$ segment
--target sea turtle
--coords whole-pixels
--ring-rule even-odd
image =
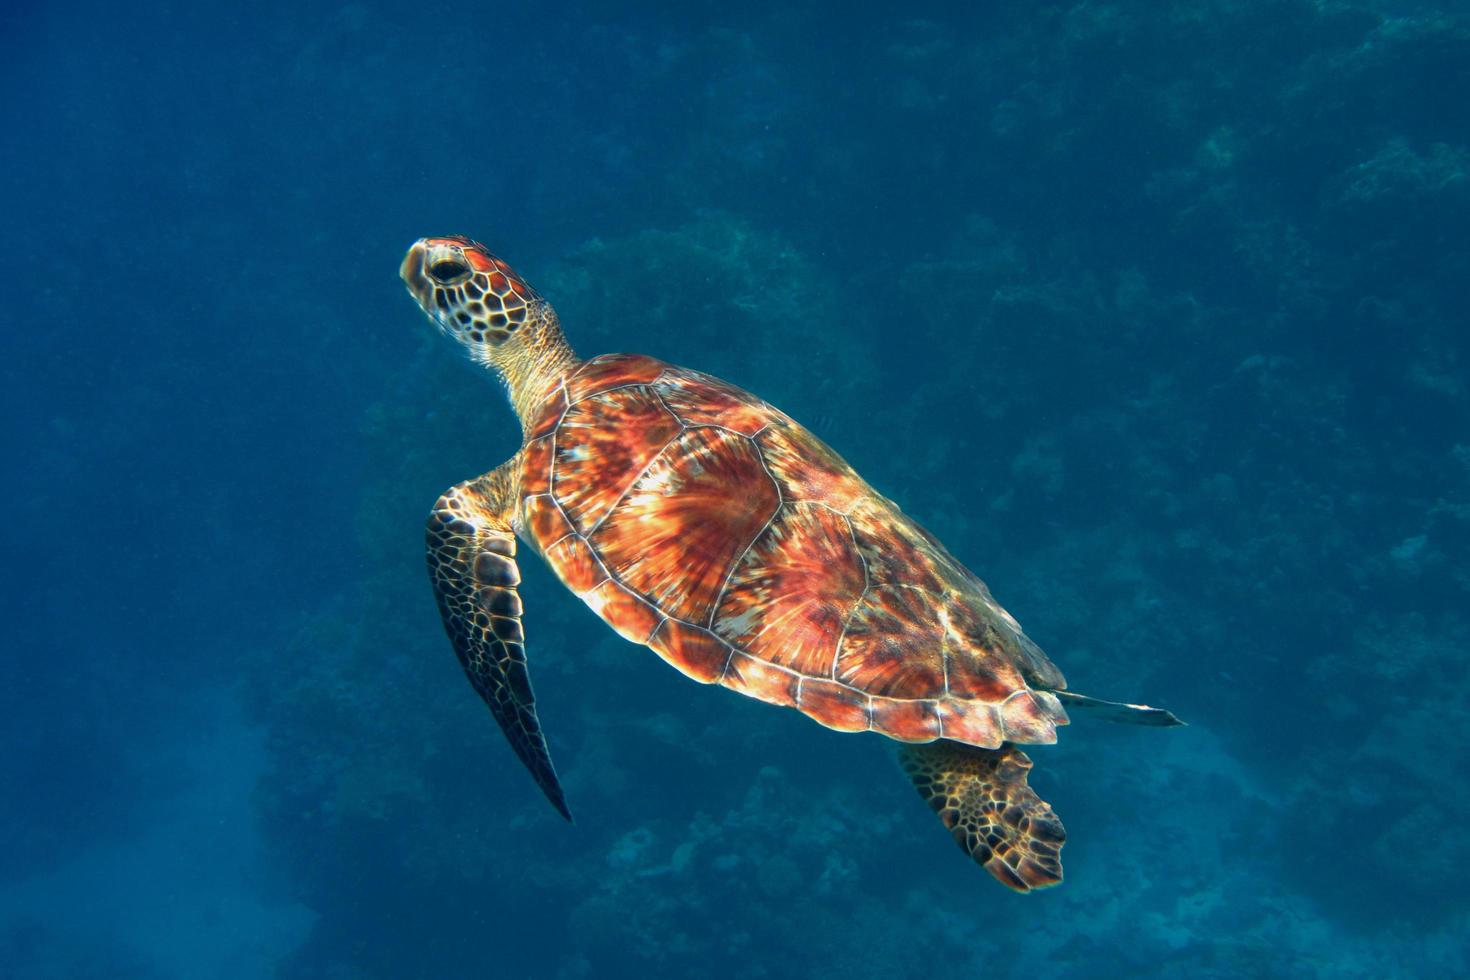
[[[976,577],[920,526],[867,484],[828,446],[773,406],[724,381],[640,355],[612,354],[581,361],[567,344],[552,307],[502,260],[468,237],[423,238],[410,248],[400,270],[409,291],[433,322],[503,380],[523,431],[522,448],[503,465],[447,490],[432,508],[427,531],[429,571],[447,633],[469,679],[546,796],[564,817],[571,819],[538,719],[527,671],[516,555],[517,535],[541,554],[564,583],[623,637],[649,647],[688,677],[801,711],[830,729],[878,732],[900,742],[901,765],[964,850],[1005,885],[1022,892],[1061,882],[1062,823],[1026,783],[1031,762],[1016,745],[1054,742],[1068,704],[1141,724],[1179,724],[1167,710],[1091,699],[1066,691],[1063,675]]]

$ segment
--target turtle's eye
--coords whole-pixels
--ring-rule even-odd
[[[431,277],[441,284],[448,285],[455,283],[468,275],[470,271],[469,267],[462,262],[446,258],[435,262],[429,267],[428,271]]]

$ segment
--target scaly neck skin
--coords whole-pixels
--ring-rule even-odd
[[[554,313],[546,308],[542,315],[542,322],[515,343],[513,349],[496,352],[488,364],[498,375],[506,386],[524,436],[535,412],[544,396],[557,380],[581,362],[564,338]]]

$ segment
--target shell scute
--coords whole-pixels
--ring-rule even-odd
[[[802,680],[799,690],[798,707],[804,712],[824,726],[835,730],[848,732],[865,731],[870,727],[872,699],[868,695],[832,681],[808,677]]]
[[[1014,692],[1025,687],[1025,683],[1016,669],[998,657],[977,655],[969,649],[962,647],[950,651],[947,655],[949,694],[957,698],[994,704],[1003,701]]]
[[[707,375],[678,368],[670,368],[651,386],[675,414],[688,425],[717,425],[751,437],[770,424],[773,418],[785,419],[784,415],[740,389]]]
[[[575,532],[556,502],[549,494],[542,493],[522,498],[522,516],[524,525],[528,534],[541,550],[557,542]]]
[[[1004,739],[1003,730],[995,705],[969,702],[953,698],[946,698],[934,703],[934,709],[941,721],[943,737],[987,748],[997,748]]]
[[[575,527],[584,535],[603,520],[645,467],[681,430],[681,424],[646,387],[627,387],[601,392],[578,401],[568,409],[556,431],[552,490]]]
[[[1007,642],[1011,638],[961,594],[952,594],[944,603],[945,621],[950,634],[949,673],[949,691],[952,696],[991,703],[1000,703],[1017,690],[1023,690],[1028,686],[1008,650]]]
[[[669,367],[663,362],[642,355],[610,354],[593,358],[583,363],[567,381],[569,400],[574,403],[584,398],[619,387],[649,384]]]
[[[575,533],[563,538],[543,550],[545,557],[566,585],[579,596],[584,596],[608,578],[607,572],[589,547],[586,541]]]
[[[936,564],[931,550],[919,546],[911,535],[903,534],[898,525],[907,522],[902,513],[876,496],[857,502],[848,516],[856,542],[867,565],[870,581],[875,585],[903,585],[942,595],[948,586],[947,577]]]
[[[720,683],[730,689],[765,702],[782,706],[795,706],[797,699],[797,688],[802,678],[798,674],[742,652],[735,652],[730,658]]]
[[[928,742],[940,737],[943,730],[936,702],[932,700],[901,700],[879,697],[873,697],[871,711],[871,723],[873,729],[898,740],[910,742]]]
[[[523,474],[535,474],[538,485],[545,484],[549,479],[554,447],[554,440],[551,434],[528,441],[523,451]]]
[[[526,437],[530,441],[535,441],[551,434],[558,425],[569,404],[565,386],[559,383],[552,388],[537,410],[527,429]]]
[[[762,658],[812,677],[832,676],[845,619],[866,588],[864,567],[844,517],[818,504],[786,504],[745,553],[730,578],[713,622],[714,631],[736,646]]]
[[[1036,744],[1051,744],[1056,742],[1055,728],[1058,722],[1047,705],[1043,704],[1033,692],[1022,687],[1003,703],[999,709],[1001,727],[1007,740]],[[1066,715],[1062,713],[1061,718],[1064,723]]]
[[[878,696],[910,699],[942,697],[946,691],[946,665],[942,637],[929,604],[929,594],[897,586],[880,586],[871,589],[855,607],[847,622],[846,631],[837,659],[836,680]]]
[[[860,501],[872,494],[871,490],[844,460],[811,433],[793,423],[776,420],[754,437],[772,474],[782,484],[789,500],[821,502],[845,515]]]
[[[617,578],[672,617],[701,625],[711,621],[716,600],[734,563],[773,517],[780,502],[779,493],[749,439],[718,429],[706,427],[684,430],[651,462],[589,539]]]
[[[611,579],[606,579],[581,598],[622,636],[632,642],[646,645],[654,632],[664,620],[662,614],[643,599]]]
[[[719,680],[733,651],[731,647],[705,629],[667,618],[648,641],[648,645],[665,660],[688,676],[702,683],[712,683]]]

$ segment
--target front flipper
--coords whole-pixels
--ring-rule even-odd
[[[1063,877],[1059,853],[1065,841],[1065,830],[1053,811],[1027,784],[1027,773],[1032,764],[1027,756],[1010,744],[993,751],[946,740],[929,743],[904,745],[900,751],[900,765],[964,851],[1004,884],[1020,893],[1061,883]]]
[[[513,503],[511,461],[492,473],[452,488],[438,500],[427,523],[427,549],[429,572],[447,634],[471,684],[490,709],[514,750],[550,801],[568,821],[572,819],[554,769],[536,711],[525,658],[515,538],[508,517]]]

